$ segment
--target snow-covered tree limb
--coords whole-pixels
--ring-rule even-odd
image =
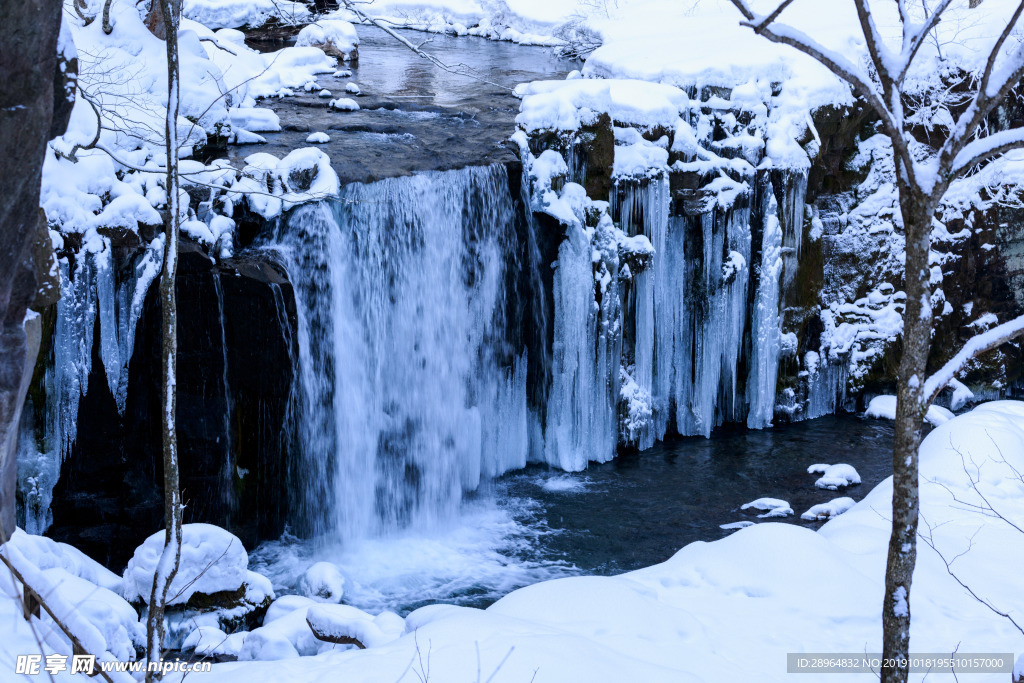
[[[982,163],[997,157],[1008,151],[1024,148],[1024,129],[1018,128],[1007,129],[982,138],[978,138],[965,145],[954,161],[950,172],[952,176],[956,177]]]
[[[948,361],[942,368],[926,380],[924,388],[925,407],[931,403],[945,387],[969,361],[1008,342],[1024,334],[1024,315],[995,327],[970,339],[953,358]]]

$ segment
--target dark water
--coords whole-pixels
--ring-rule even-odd
[[[768,430],[718,433],[709,438],[686,438],[658,444],[646,452],[621,456],[608,464],[593,465],[585,472],[569,475],[539,466],[505,476],[498,483],[503,496],[537,502],[534,514],[559,533],[543,536],[541,555],[570,562],[587,574],[614,574],[662,562],[690,542],[716,540],[731,533],[718,526],[739,520],[785,522],[816,528],[823,523],[801,521],[799,515],[815,504],[845,495],[859,501],[877,484],[891,474],[892,423],[841,414]],[[808,465],[847,463],[855,466],[864,483],[846,490],[832,491],[814,488],[818,476],[806,473]],[[788,500],[796,515],[780,519],[758,520],[755,510],[741,511],[740,506],[763,496]],[[576,487],[563,491],[545,490],[545,483]]]
[[[520,103],[510,89],[526,81],[562,78],[579,64],[556,56],[551,48],[518,45],[475,37],[461,37],[400,31],[412,42],[459,73],[452,73],[415,54],[383,31],[373,26],[356,26],[360,39],[358,64],[338,66],[352,71],[351,76],[337,78],[327,73],[316,80],[336,98],[351,97],[361,106],[358,112],[341,112],[328,109],[329,98],[297,91],[295,97],[261,100],[260,106],[272,108],[281,118],[282,133],[263,134],[268,144],[233,146],[228,155],[239,160],[259,150],[282,156],[295,149],[310,146],[305,140],[310,132],[325,131],[332,141],[319,147],[329,155],[342,183],[365,182],[430,170],[448,170],[472,165],[482,166],[518,158],[507,145]],[[344,92],[347,82],[357,83],[363,93],[357,97]],[[273,43],[267,49],[279,49],[283,44]]]

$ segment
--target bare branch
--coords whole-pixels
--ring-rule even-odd
[[[932,13],[927,16],[925,24],[921,26],[917,33],[911,37],[908,46],[906,38],[903,52],[901,58],[903,62],[901,69],[895,78],[896,84],[903,84],[910,67],[920,48],[926,40],[929,34],[938,24],[941,20],[941,16],[950,5],[953,0],[940,0],[939,4]],[[901,16],[905,7],[905,0],[901,0]],[[904,31],[906,31],[908,18],[904,17],[903,21],[904,25]]]
[[[416,45],[404,37],[384,22],[371,17],[358,8],[353,0],[340,0],[341,4],[355,15],[362,21],[376,26],[387,33],[396,40],[416,54],[430,62],[439,68],[450,73],[466,76],[510,92],[514,89],[505,85],[499,84],[482,77],[471,68],[463,65],[463,69],[459,69],[456,65],[450,65],[443,62],[434,56],[422,50]]]
[[[757,23],[757,25],[752,27],[755,33],[759,34],[769,25],[776,20],[781,13],[794,1],[792,0],[784,0],[773,12]]]
[[[970,360],[1024,334],[1024,316],[1021,316],[974,337],[967,342],[960,351],[937,372],[927,379],[924,386],[922,410],[931,404],[942,390]]]

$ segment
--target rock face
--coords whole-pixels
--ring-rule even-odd
[[[280,536],[286,519],[289,441],[286,420],[293,368],[290,333],[294,328],[294,308],[291,289],[282,272],[269,261],[253,257],[232,259],[216,264],[200,250],[185,243],[180,256],[178,279],[178,423],[185,521],[205,521],[229,528],[250,548],[263,539]],[[61,467],[61,476],[53,492],[51,537],[66,540],[111,566],[123,566],[131,549],[162,525],[162,506],[159,409],[159,338],[160,312],[156,285],[150,287],[137,328],[124,414],[119,414],[95,348],[88,391],[79,404],[77,437]],[[44,357],[41,366],[53,359]]]
[[[66,90],[57,69],[61,5],[43,0],[27,0],[26,2],[4,3],[0,10],[0,72],[5,76],[0,82],[0,540],[6,540],[14,532],[16,467],[15,462],[16,432],[26,388],[24,375],[34,356],[22,327],[27,307],[35,296],[36,281],[30,240],[39,223],[39,196],[43,158],[47,140],[65,129],[71,109],[66,102],[54,103]]]

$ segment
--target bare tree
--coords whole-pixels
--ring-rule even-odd
[[[784,0],[768,15],[755,14],[746,0],[731,0],[745,18],[741,23],[772,42],[788,45],[812,57],[850,85],[857,96],[879,117],[880,127],[891,141],[906,245],[905,276],[906,304],[904,315],[903,348],[899,366],[893,461],[894,480],[892,529],[888,551],[883,608],[883,651],[885,659],[901,664],[881,671],[884,683],[907,681],[910,623],[910,591],[916,558],[919,509],[918,486],[918,451],[922,438],[923,418],[931,401],[949,379],[927,388],[925,380],[933,326],[929,274],[932,222],[936,211],[950,184],[1008,151],[1024,147],[1024,128],[990,132],[989,117],[1024,77],[1024,45],[1009,40],[1024,10],[1024,1],[1020,2],[991,46],[986,59],[972,78],[966,104],[949,108],[959,113],[941,133],[939,143],[933,149],[916,141],[912,129],[915,124],[906,108],[905,89],[921,49],[954,0],[938,0],[933,6],[908,0],[895,0],[901,35],[895,37],[898,44],[891,48],[877,26],[869,0],[852,0],[867,49],[867,66],[832,50],[800,31],[776,21],[793,0]],[[966,350],[972,356],[991,348],[984,343]],[[1018,325],[996,343],[1021,333],[1023,325]],[[943,89],[937,86],[932,99],[943,97]]]
[[[160,295],[162,319],[162,439],[164,494],[165,538],[164,547],[155,569],[147,622],[147,664],[161,661],[164,636],[164,613],[168,591],[179,568],[182,537],[182,508],[180,495],[176,429],[176,358],[177,354],[176,279],[179,225],[181,205],[178,169],[178,122],[180,79],[180,67],[178,53],[178,30],[180,11],[175,0],[159,0],[166,29],[168,92],[165,133],[167,212],[165,223],[166,236],[163,269],[160,282]],[[151,667],[147,665],[146,682],[151,683],[155,674]]]

